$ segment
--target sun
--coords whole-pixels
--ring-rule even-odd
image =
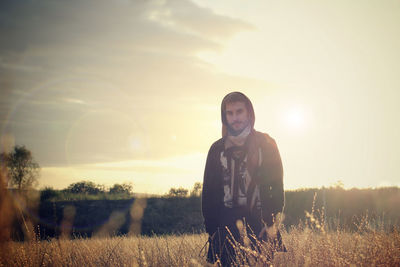
[[[284,118],[284,122],[287,127],[293,130],[295,129],[298,130],[302,130],[305,128],[306,124],[306,116],[304,110],[298,107],[290,107],[285,113]]]

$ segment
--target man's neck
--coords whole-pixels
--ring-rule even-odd
[[[241,146],[245,143],[247,138],[251,131],[251,127],[249,124],[241,133],[235,136],[228,133],[227,140],[225,147],[228,148],[234,146]]]

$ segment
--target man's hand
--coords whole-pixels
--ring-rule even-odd
[[[262,239],[262,238],[267,232],[268,227],[265,225],[258,235],[258,238],[261,239]]]
[[[267,234],[267,237],[274,238],[275,238],[279,227],[284,218],[284,214],[279,212],[274,218],[273,221],[274,222],[272,226],[270,227],[268,227],[265,223],[263,228],[260,232],[258,236],[258,238],[262,238],[264,234]]]

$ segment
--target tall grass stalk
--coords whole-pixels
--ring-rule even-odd
[[[161,236],[149,237],[118,237],[69,240],[65,239],[42,241],[38,239],[27,242],[11,242],[3,243],[0,255],[0,266],[207,266],[204,255],[198,255],[207,239],[206,233],[198,235]],[[276,253],[273,261],[269,263],[275,266],[400,266],[400,233],[396,230],[389,232],[375,231],[350,233],[342,230],[332,231],[319,231],[310,227],[298,226],[291,228],[290,232],[282,231],[282,236],[288,252]],[[253,258],[247,264],[253,266],[265,266],[266,258],[262,251],[253,251],[247,247],[238,245],[238,257],[244,265],[244,259],[251,254]]]

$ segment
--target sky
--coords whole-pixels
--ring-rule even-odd
[[[195,182],[202,182],[205,161],[210,145],[221,137],[220,102],[230,91],[242,91],[252,100],[256,115],[255,129],[270,134],[276,141],[283,161],[285,189],[331,186],[341,181],[345,188],[400,186],[399,138],[400,96],[400,2],[385,0],[286,1],[244,0],[128,0],[18,1],[0,1],[0,149],[7,152],[15,145],[26,145],[42,168],[38,188],[49,186],[59,189],[86,179],[109,187],[115,183],[131,182],[136,192],[163,194],[173,187],[191,188]]]

